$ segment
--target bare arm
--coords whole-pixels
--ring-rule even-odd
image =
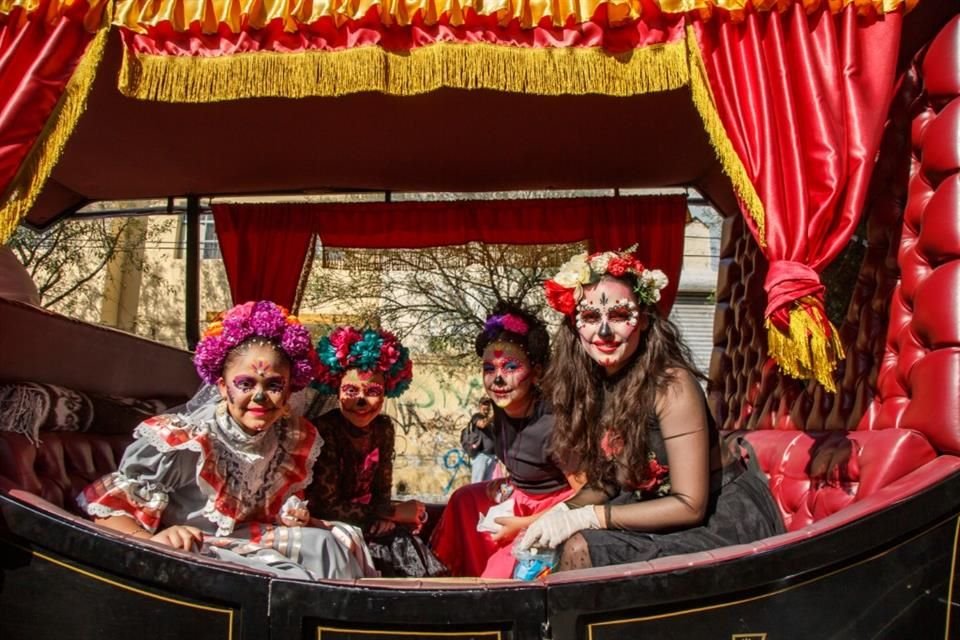
[[[670,493],[664,497],[623,505],[609,507],[609,523],[603,513],[600,518],[601,526],[642,531],[655,531],[669,528],[688,527],[700,524],[705,517],[709,494],[709,437],[706,410],[701,389],[692,375],[685,371],[677,370],[675,379],[665,391],[658,395],[657,404],[661,432],[665,443],[669,466]]]

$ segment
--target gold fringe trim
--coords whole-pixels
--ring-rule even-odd
[[[689,57],[690,88],[693,102],[702,119],[709,139],[724,172],[730,179],[737,195],[756,227],[758,244],[762,247],[766,247],[764,206],[741,160],[728,137],[717,110],[696,36],[692,26],[688,25],[686,29],[686,40]]]
[[[521,269],[538,268],[550,269],[559,267],[573,255],[588,250],[586,240],[558,245],[511,245],[491,244],[473,243],[416,249],[366,249],[323,246],[321,250],[321,268],[355,271],[427,271],[439,269],[462,269],[493,260],[501,267]]]
[[[844,358],[844,352],[837,330],[827,318],[819,302],[811,298],[805,297],[796,302],[789,312],[789,334],[785,334],[768,319],[765,321],[768,337],[768,352],[777,362],[784,373],[798,379],[816,379],[828,392],[835,393],[837,388],[832,377],[838,361]],[[824,327],[829,327],[830,336],[826,335]]]
[[[86,108],[87,99],[104,51],[110,29],[104,26],[93,38],[41,132],[0,200],[0,242],[4,243],[11,237],[20,221],[31,209],[57,163],[76,125]]]
[[[678,42],[648,47],[613,56],[598,48],[526,48],[497,45],[438,43],[397,54],[374,46],[331,52],[315,51],[295,53],[244,53],[215,57],[172,56],[124,53],[119,80],[119,90],[128,97],[165,102],[199,103],[263,97],[331,97],[366,91],[402,96],[421,94],[441,88],[482,89],[543,95],[584,94],[628,96],[683,87],[689,79],[684,43]]]

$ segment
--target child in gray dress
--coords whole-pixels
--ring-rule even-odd
[[[312,468],[323,443],[312,423],[290,413],[290,393],[302,389],[312,379],[317,358],[308,332],[294,317],[270,301],[239,304],[208,328],[196,350],[195,366],[208,386],[182,411],[150,418],[139,425],[117,471],[87,486],[77,499],[81,506],[99,524],[128,535],[298,578],[357,578],[375,574],[358,529],[341,523],[311,520],[302,493],[312,478]]]

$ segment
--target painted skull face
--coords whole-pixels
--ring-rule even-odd
[[[339,389],[339,404],[342,415],[353,425],[359,428],[365,428],[382,412],[385,396],[384,376],[380,373],[366,372],[355,369],[351,369],[346,371],[341,381]]]
[[[600,282],[583,288],[583,296],[578,304],[575,315],[575,324],[583,347],[587,354],[611,375],[619,370],[636,351],[642,333],[648,323],[646,316],[641,314],[634,292],[627,283],[617,279],[604,277]]]
[[[222,397],[226,400],[229,413],[247,433],[256,433],[266,430],[284,415],[290,393],[290,366],[285,357],[270,345],[253,343],[246,347],[236,357],[230,358],[218,385]]]
[[[484,349],[482,365],[484,388],[494,404],[502,409],[512,417],[520,417],[527,413],[534,399],[531,391],[539,373],[539,367],[532,366],[528,357],[519,346],[508,342],[497,341],[490,344]]]

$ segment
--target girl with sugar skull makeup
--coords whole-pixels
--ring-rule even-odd
[[[304,488],[311,480],[312,466],[323,443],[312,424],[291,412],[291,393],[302,389],[312,380],[316,357],[307,328],[272,301],[244,303],[229,310],[207,328],[194,356],[197,371],[207,384],[182,411],[150,418],[134,430],[135,441],[127,448],[117,471],[88,486],[77,499],[82,508],[102,525],[128,535],[270,571],[283,576],[299,578],[357,578],[376,574],[358,530],[342,523],[311,522],[302,501]]]
[[[390,417],[382,414],[385,398],[399,397],[409,386],[412,378],[412,364],[407,350],[391,332],[374,329],[360,329],[345,326],[336,328],[318,343],[318,378],[313,387],[322,395],[337,395],[338,407],[315,418],[318,429],[326,443],[315,465],[314,482],[307,491],[311,511],[316,517],[347,521],[363,528],[367,542],[378,568],[385,577],[418,577],[443,575],[447,570],[415,535],[428,519],[425,505],[418,500],[392,501],[392,484],[395,429]]]
[[[555,417],[537,387],[548,360],[549,338],[543,322],[517,305],[501,302],[489,315],[475,343],[477,355],[482,358],[483,385],[494,406],[492,430],[495,442],[495,454],[508,470],[508,477],[462,487],[452,495],[431,539],[431,544],[438,557],[447,564],[454,576],[512,577],[515,561],[509,544],[518,533],[547,509],[570,496],[573,492],[565,475],[547,451]],[[513,517],[506,516],[493,519],[478,530],[478,514],[485,514],[497,503],[512,504]]]
[[[624,563],[748,542],[783,532],[782,521],[753,455],[746,465],[737,446],[721,447],[688,349],[683,345],[673,324],[661,316],[655,305],[667,280],[663,273],[646,269],[631,250],[574,256],[545,287],[548,304],[564,315],[544,383],[545,393],[555,407],[556,419],[552,445],[555,456],[569,461],[587,483],[574,497],[558,505],[530,526],[521,540],[520,547],[561,547],[559,570]]]

